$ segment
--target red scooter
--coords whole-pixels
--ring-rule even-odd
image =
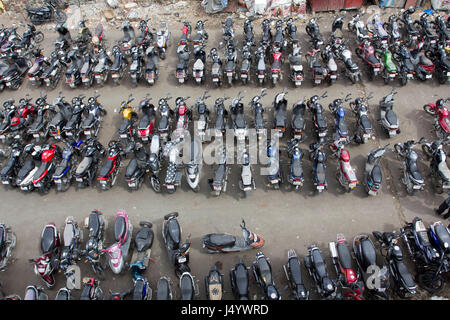
[[[190,40],[191,32],[191,26],[189,22],[187,21],[185,21],[183,22],[182,35],[177,45],[179,46],[182,45],[188,45]]]
[[[34,271],[36,275],[40,276],[48,287],[52,287],[55,283],[53,272],[57,269],[59,260],[60,242],[60,235],[57,228],[54,223],[48,223],[44,228],[41,237],[41,247],[42,255],[35,260],[30,258],[29,262],[34,264]]]
[[[140,137],[144,143],[150,140],[154,130],[155,126],[155,111],[156,111],[155,107],[151,102],[151,98],[147,95],[145,99],[141,101],[139,106],[143,113],[143,117],[141,119],[139,123],[138,129],[138,133],[139,139]]]
[[[362,292],[364,288],[364,284],[359,280],[360,276],[354,270],[352,264],[352,257],[349,249],[346,243],[346,240],[343,234],[337,234],[337,242],[330,242],[329,247],[332,257],[333,264],[335,268],[336,273],[338,276],[338,282],[344,290],[343,294],[345,298],[350,298],[356,300],[363,300]]]
[[[100,170],[98,179],[101,185],[102,190],[107,190],[111,188],[115,183],[120,168],[121,160],[121,156],[123,155],[123,151],[121,146],[119,142],[113,140],[108,143],[108,156],[107,160]]]
[[[41,193],[43,194],[48,192],[53,182],[52,176],[56,168],[56,162],[59,157],[61,153],[59,147],[54,144],[43,146],[44,151],[42,152],[41,159],[41,164],[39,168],[36,172],[33,178],[32,182],[35,188],[38,188]]]
[[[364,61],[368,64],[369,68],[369,79],[372,80],[380,74],[380,71],[382,66],[380,61],[375,55],[375,50],[374,48],[368,39],[366,39],[355,49],[355,53]]]
[[[175,131],[179,136],[184,135],[185,130],[188,130],[189,122],[191,120],[192,116],[191,110],[188,108],[185,101],[189,99],[191,97],[178,97],[175,102],[176,102],[176,126]]]
[[[272,58],[272,82],[275,86],[279,78],[280,82],[282,80],[282,76],[281,69],[282,63],[281,58],[282,60],[282,54],[280,49],[277,45],[273,47]]]
[[[429,114],[435,116],[435,121],[434,125],[436,130],[437,137],[440,139],[447,139],[450,137],[449,132],[450,134],[450,126],[449,113],[448,108],[444,105],[448,99],[438,99],[435,105],[431,103],[423,106],[424,110]]]

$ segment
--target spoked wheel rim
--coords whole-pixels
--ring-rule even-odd
[[[444,283],[443,279],[441,275],[436,275],[436,272],[433,270],[428,270],[423,273],[419,274],[418,278],[420,286],[424,288],[426,290],[432,293],[436,292],[442,289]]]

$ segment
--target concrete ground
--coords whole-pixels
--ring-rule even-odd
[[[28,259],[38,257],[41,231],[47,222],[55,222],[62,232],[65,218],[71,215],[81,224],[91,210],[97,209],[103,212],[109,223],[106,233],[108,245],[112,243],[114,215],[118,209],[126,209],[137,232],[139,221],[146,220],[153,222],[156,237],[152,249],[153,260],[145,274],[153,289],[162,275],[171,277],[175,298],[179,297],[178,283],[168,259],[161,233],[163,215],[178,210],[183,240],[191,233],[192,246],[190,257],[190,266],[199,286],[199,299],[205,299],[204,278],[212,265],[216,264],[225,276],[225,298],[232,299],[229,272],[240,257],[248,267],[255,260],[256,250],[237,254],[207,254],[201,247],[201,236],[213,232],[226,232],[239,236],[241,232],[239,225],[243,217],[246,221],[248,228],[262,235],[266,242],[262,250],[271,261],[275,282],[284,299],[291,299],[282,267],[287,261],[287,250],[293,247],[302,258],[311,244],[318,244],[328,261],[330,273],[334,275],[327,243],[335,240],[338,233],[343,233],[349,242],[358,234],[399,229],[405,220],[410,221],[416,216],[421,217],[427,225],[439,219],[432,210],[446,198],[435,194],[429,174],[429,167],[420,150],[419,168],[426,177],[427,188],[414,197],[408,196],[400,180],[401,162],[390,152],[383,161],[384,182],[381,192],[377,197],[367,197],[362,185],[350,194],[343,193],[336,180],[336,159],[329,156],[327,175],[330,190],[321,196],[314,195],[312,187],[311,161],[304,160],[305,184],[301,191],[290,191],[283,188],[279,191],[266,189],[266,177],[256,176],[257,189],[245,200],[238,187],[240,168],[233,164],[227,192],[218,198],[210,196],[207,181],[213,174],[213,168],[204,165],[200,193],[191,192],[183,179],[183,186],[173,195],[155,193],[147,183],[137,192],[128,191],[122,170],[117,184],[107,192],[98,192],[98,187],[76,191],[73,187],[66,192],[57,194],[55,189],[43,197],[37,193],[24,194],[16,190],[1,190],[0,220],[10,226],[17,236],[17,245],[14,251],[14,260],[0,277],[5,294],[16,293],[23,296],[27,284],[44,284],[34,273]],[[306,80],[301,88],[293,89],[286,76],[282,83],[273,88],[269,84],[267,95],[263,100],[267,121],[271,123],[273,97],[285,87],[289,90],[288,99],[289,109],[297,99],[328,91],[328,97],[322,101],[330,128],[329,133],[334,131],[332,116],[327,107],[333,99],[352,93],[352,98],[374,92],[374,97],[370,102],[371,120],[376,129],[377,139],[365,145],[349,146],[352,164],[356,169],[358,179],[362,182],[367,151],[377,147],[424,136],[432,141],[435,137],[431,118],[422,109],[423,105],[448,95],[448,85],[438,85],[438,80],[424,83],[415,80],[403,88],[398,82],[393,83],[398,90],[394,109],[399,118],[402,133],[394,139],[387,139],[377,121],[379,114],[378,101],[392,90],[379,79],[374,82],[368,81],[367,71],[360,60],[355,57],[364,74],[363,83],[354,85],[343,76],[334,86],[312,87],[310,71],[304,62]],[[208,77],[206,85],[197,86],[192,81],[179,87],[174,75],[176,59],[175,46],[171,45],[167,59],[160,63],[160,78],[152,88],[142,83],[135,89],[125,78],[119,88],[109,83],[103,88],[78,89],[72,90],[62,83],[54,90],[46,92],[51,102],[61,89],[68,100],[81,93],[90,96],[97,89],[101,95],[100,101],[108,111],[100,135],[100,141],[105,145],[115,135],[121,120],[120,115],[112,111],[131,93],[139,100],[149,92],[155,102],[169,92],[174,96],[191,96],[190,104],[208,88],[212,97],[208,101],[209,107],[218,96],[235,96],[239,90],[244,90],[244,105],[261,90],[255,83],[214,89]],[[101,286],[104,291],[121,291],[132,287],[131,273],[127,270],[116,277],[109,269]],[[37,98],[41,89],[33,89],[26,81],[18,91],[3,91],[0,101],[12,98],[18,99],[28,93]],[[213,21],[205,26],[210,35],[206,51],[218,46],[221,30],[217,21]],[[50,53],[56,35],[44,27],[46,39],[42,45],[46,54]],[[304,23],[297,23],[304,54],[310,49]],[[104,26],[109,47],[121,37],[121,32]],[[54,288],[46,289],[50,299],[54,298],[58,289],[65,285],[64,275],[59,274]],[[167,18],[175,43],[181,32],[181,24]],[[252,275],[250,288],[253,298],[259,298],[261,294]],[[346,103],[348,124],[353,131],[356,119]],[[235,20],[235,28],[238,40],[242,37],[243,20]],[[82,276],[93,276],[90,267],[81,260]],[[321,31],[325,37],[329,37],[330,25],[321,19]],[[311,298],[317,297],[309,277],[304,270],[306,284],[311,288]],[[311,113],[307,112],[307,133],[312,138]],[[260,40],[260,20],[255,22],[256,38]],[[354,37],[346,32],[345,36],[351,40],[350,45],[355,48]],[[305,150],[313,139],[309,138],[301,147]],[[288,171],[288,163],[285,156],[283,170]],[[249,109],[247,121],[251,122],[252,116]],[[420,289],[418,297],[427,298]],[[284,71],[287,76],[288,66],[285,62]],[[73,292],[74,297],[79,297],[79,292]],[[196,17],[190,20],[195,26]]]

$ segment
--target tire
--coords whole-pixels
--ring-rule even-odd
[[[35,39],[34,39],[36,43],[41,43],[44,39],[44,35],[41,31],[37,31],[35,35]]]
[[[362,58],[363,51],[361,50],[363,49],[357,48],[355,50],[356,55],[360,58]]]
[[[57,22],[60,23],[65,23],[67,19],[67,17],[66,13],[60,10],[56,10],[54,13],[54,17]]]
[[[433,270],[428,270],[418,275],[418,281],[420,286],[426,290],[431,293],[434,293],[439,291],[443,288],[444,284],[444,280],[442,276],[440,274],[436,276],[435,275],[435,271]]]
[[[398,155],[403,155],[402,145],[401,147],[401,145],[397,143],[397,144],[394,145],[394,149]]]
[[[151,181],[151,185],[154,191],[158,193],[162,192],[161,191],[161,186],[159,181],[156,177],[152,176],[150,179]]]
[[[250,195],[250,191],[248,190],[244,192],[245,198],[248,198]]]
[[[432,157],[432,154],[431,149],[428,145],[424,144],[423,146],[422,144],[422,150],[427,157],[428,159]]]
[[[401,77],[400,78],[402,86],[404,86],[408,84],[409,80],[406,74],[407,73],[402,73]]]
[[[440,84],[444,84],[446,83],[448,78],[445,76],[444,76],[442,72],[438,75],[438,80]]]
[[[431,115],[436,115],[436,112],[433,110],[432,109],[430,105],[428,104],[423,106],[424,111]]]

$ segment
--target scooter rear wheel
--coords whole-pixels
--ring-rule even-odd
[[[435,270],[428,270],[418,275],[418,281],[421,287],[431,293],[434,293],[442,289],[444,285],[444,283],[443,279],[441,275],[435,275]]]

